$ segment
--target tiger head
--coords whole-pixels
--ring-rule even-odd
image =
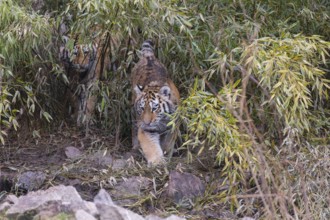
[[[96,45],[91,45],[93,46],[87,45],[75,45],[72,52],[71,59],[72,64],[75,69],[79,72],[84,72],[90,69],[96,57],[97,47]]]
[[[63,46],[60,49],[60,60],[64,63],[65,67],[75,71],[79,73],[83,74],[90,70],[96,58],[97,52],[97,44],[93,43],[89,45],[85,44],[82,45],[75,42],[73,48],[74,49],[69,49]]]
[[[166,130],[169,119],[169,114],[171,114],[175,111],[176,107],[170,99],[171,97],[171,90],[169,86],[165,85],[160,88],[158,87],[144,88],[141,86],[137,85],[134,89],[137,96],[134,108],[137,114],[137,121],[138,127],[142,128],[144,131],[155,132],[162,132]]]

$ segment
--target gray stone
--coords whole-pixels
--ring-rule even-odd
[[[13,204],[17,203],[18,199],[18,197],[12,194],[8,195],[5,199],[5,201],[10,202],[8,203]]]
[[[146,215],[145,220],[163,220],[165,219],[152,214],[151,214],[147,216]]]
[[[33,220],[63,220],[61,219],[70,220],[75,220],[75,218],[73,215],[69,214],[62,213],[58,213],[54,210],[41,210],[40,212],[33,216],[34,215],[25,214],[21,215],[16,219],[32,219],[32,217],[33,217]]]
[[[143,220],[145,219],[141,216],[127,209],[123,208],[119,206],[113,205],[108,206],[110,205],[99,204],[97,207],[99,211],[100,215],[100,220]]]
[[[181,218],[181,217],[174,215],[172,215],[168,217],[164,220],[185,220],[185,218]]]
[[[169,175],[169,182],[167,190],[167,194],[170,198],[174,199],[175,202],[178,203],[183,199],[191,199],[195,197],[203,195],[205,191],[205,187],[202,181],[196,176],[192,174],[188,173],[180,173],[176,171],[171,171]]]
[[[133,198],[141,196],[141,190],[146,189],[150,186],[152,182],[149,178],[138,176],[133,176],[128,178],[124,181],[119,183],[120,184],[115,185],[113,190],[111,190],[111,195],[115,198],[119,198],[119,200],[116,200],[116,204],[119,205],[127,205],[132,204],[138,200]],[[126,199],[120,200],[120,198],[128,198],[130,197],[133,199]]]
[[[96,206],[93,202],[85,201],[83,201],[83,204],[84,210],[91,214],[95,216],[99,214]]]
[[[102,189],[100,189],[99,193],[94,197],[94,201],[95,205],[101,204],[108,205],[114,205],[114,204],[110,196],[107,192],[106,190]]]
[[[103,167],[106,168],[110,166],[112,166],[113,160],[112,156],[107,154],[107,152],[105,155],[103,151],[98,151],[89,157],[89,161],[90,159],[92,163],[99,167]]]
[[[96,218],[90,214],[85,211],[85,210],[80,209],[75,212],[75,216],[76,220],[96,220]]]
[[[18,198],[14,196],[7,196],[5,201],[0,205],[0,211],[1,215],[8,219],[33,219],[46,220],[50,219],[55,220],[65,219],[70,220],[134,220],[182,220],[184,219],[174,215],[172,215],[166,218],[162,218],[152,215],[148,216],[145,218],[129,210],[113,204],[110,196],[106,190],[101,189],[94,199],[94,203],[83,200],[73,186],[58,186],[52,187],[47,190],[41,190],[34,192],[30,192],[26,195]],[[121,184],[120,185],[121,190],[128,190],[128,193],[135,194],[139,194],[142,187],[146,187],[146,185],[150,184],[150,179],[143,177],[131,177]]]
[[[175,215],[170,215],[170,216],[166,218],[162,218],[152,214],[147,216],[146,215],[145,220],[185,220],[185,218],[182,218]]]
[[[67,147],[65,149],[65,156],[66,154],[67,158],[72,159],[76,159],[80,157],[81,157],[82,153],[78,148],[71,146]]]
[[[146,177],[137,176],[133,176],[128,178],[127,179],[119,184],[120,185],[115,186],[115,189],[122,192],[125,192],[125,194],[134,195],[140,195],[141,193],[141,189],[146,189],[152,183],[150,179]]]
[[[126,167],[127,165],[127,164],[126,160],[122,159],[115,159],[112,164],[112,166],[111,164],[112,170],[117,171]]]
[[[77,210],[82,209],[92,214],[98,213],[94,204],[90,204],[90,203],[83,200],[73,186],[65,186],[61,185],[59,186],[52,187],[47,190],[40,190],[35,192],[31,192],[24,196],[19,197],[17,202],[8,209],[6,213],[7,216],[14,218],[21,215],[25,213],[37,213],[43,210],[53,210],[52,212],[73,212]]]
[[[8,202],[6,201],[1,204],[0,205],[0,213],[4,212],[10,208],[11,206],[12,205]]]
[[[28,191],[31,191],[39,189],[44,182],[46,178],[46,174],[40,171],[28,171],[23,173],[19,176],[18,181],[16,184],[18,188],[24,189]]]

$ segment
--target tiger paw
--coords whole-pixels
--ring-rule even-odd
[[[148,167],[153,167],[161,165],[165,165],[166,163],[166,161],[164,157],[163,156],[158,158],[153,158],[150,160],[148,160]]]

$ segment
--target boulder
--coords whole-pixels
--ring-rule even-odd
[[[16,184],[18,188],[29,191],[31,191],[39,189],[44,182],[46,178],[46,174],[40,171],[28,171],[23,173],[18,177],[18,180]]]
[[[205,191],[205,187],[202,181],[196,176],[192,174],[188,173],[180,173],[176,171],[171,171],[169,175],[169,182],[167,190],[167,196],[171,198],[177,203],[184,199],[193,199],[194,197],[201,196],[203,195]]]
[[[100,220],[143,220],[145,219],[141,216],[129,210],[116,205],[112,205],[98,204],[97,207],[99,211],[100,215]]]
[[[94,197],[94,202],[97,207],[100,214],[100,220],[132,220],[130,219],[139,220],[143,220],[145,219],[141,216],[129,210],[116,205],[114,205],[110,196],[104,189],[101,189],[98,194]]]
[[[94,197],[94,204],[97,205],[103,204],[104,205],[114,205],[114,204],[110,196],[106,191],[105,189],[101,189],[98,194]]]
[[[2,209],[0,216],[6,219],[28,219],[51,220],[59,220],[63,219],[70,220],[134,220],[182,220],[184,219],[173,215],[163,219],[153,215],[148,216],[145,218],[138,214],[114,204],[110,196],[106,190],[102,189],[99,192],[94,198],[94,203],[85,201],[82,199],[74,187],[60,185],[58,186],[52,187],[46,190],[41,190],[34,192],[30,192],[26,195],[18,198],[9,195],[0,206]],[[141,184],[145,183],[136,180],[140,178],[132,178]],[[135,188],[131,192],[137,192],[136,190],[141,188]]]
[[[170,216],[166,218],[162,218],[155,215],[149,215],[145,217],[145,220],[185,220],[185,219],[174,215],[170,215]]]
[[[85,211],[85,210],[80,209],[75,212],[75,216],[76,220],[96,220],[96,218],[90,214]]]
[[[141,190],[149,188],[152,183],[152,182],[149,178],[145,177],[137,176],[133,176],[128,178],[116,185],[115,185],[113,190],[111,190],[111,194],[115,196],[114,197],[118,199],[116,202],[117,205],[127,205],[135,203],[137,199],[134,199],[134,197],[138,198],[141,194]],[[130,197],[133,199],[120,199],[123,198],[128,198]]]
[[[65,148],[65,156],[66,154],[67,158],[72,159],[76,159],[82,156],[82,152],[77,148],[72,146],[69,146]]]
[[[113,164],[113,157],[107,153],[106,152],[98,151],[96,152],[88,158],[91,162],[92,164],[92,166],[100,168],[107,168]]]
[[[19,197],[17,202],[10,207],[6,212],[6,215],[10,218],[18,218],[19,216],[23,216],[29,213],[38,213],[44,210],[48,210],[50,212],[50,216],[53,214],[61,212],[69,213],[73,213],[78,210],[81,209],[93,215],[97,215],[97,210],[95,204],[83,200],[73,186],[66,186],[60,185],[58,186],[52,187],[46,190],[40,190],[35,192],[31,192],[24,196]]]

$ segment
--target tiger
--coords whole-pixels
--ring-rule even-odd
[[[78,44],[79,37],[78,33],[74,38],[73,48],[69,48],[65,45],[60,48],[60,58],[66,72],[69,82],[65,97],[70,100],[65,100],[65,107],[70,109],[70,113],[76,121],[77,125],[80,126],[84,125],[87,129],[96,105],[96,101],[97,97],[93,94],[94,84],[101,79],[103,71],[109,71],[111,63],[109,56],[110,51],[107,45],[107,41],[101,35],[94,38],[91,44]]]
[[[141,148],[148,165],[156,165],[164,162],[164,151],[169,152],[174,148],[176,134],[167,125],[170,120],[169,116],[175,112],[180,102],[180,95],[178,90],[172,80],[168,77],[168,73],[165,67],[155,56],[152,42],[149,39],[142,44],[142,55],[139,61],[134,67],[132,71],[132,88],[133,116],[132,139],[133,149]]]

